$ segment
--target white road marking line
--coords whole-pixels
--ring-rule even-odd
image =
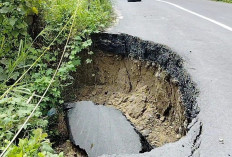
[[[205,16],[201,15],[197,13],[182,7],[176,4],[169,2],[161,0],[155,0],[161,2],[166,3],[180,9],[192,14],[206,20],[211,22],[223,28],[232,32],[232,27],[230,27],[226,25],[215,20],[209,18]]]

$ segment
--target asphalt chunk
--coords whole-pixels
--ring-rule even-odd
[[[81,102],[72,103],[72,108],[67,112],[68,121],[69,125],[70,137],[74,144],[78,146],[86,151],[89,157],[96,157],[105,154],[109,155],[114,154],[131,154],[138,153],[142,150],[142,146],[139,133],[138,135],[134,128],[122,113],[118,110],[112,107],[105,106],[101,105],[96,105],[90,101],[79,101]]]

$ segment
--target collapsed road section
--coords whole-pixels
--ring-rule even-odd
[[[95,54],[90,56],[85,53],[81,56],[84,61],[89,58],[93,61],[90,63],[83,62],[79,68],[77,73],[73,75],[75,81],[70,91],[76,95],[74,101],[92,101],[96,104],[111,106],[121,111],[132,124],[141,137],[147,141],[154,147],[158,147],[168,143],[177,141],[187,133],[188,129],[188,125],[192,120],[198,114],[199,110],[196,104],[196,98],[198,91],[183,67],[183,61],[176,53],[172,51],[166,46],[147,41],[142,40],[136,37],[124,34],[107,34],[103,33],[92,36],[94,42],[94,46],[93,50]],[[107,129],[102,130],[100,124],[102,122],[94,120],[88,123],[83,120],[86,132],[93,127],[98,130],[101,129],[101,133],[98,137],[100,139],[107,139],[113,141],[113,136],[106,136]],[[109,153],[107,146],[97,146],[89,141],[92,140],[87,140],[84,145],[95,146],[95,152]],[[95,137],[98,132],[93,130],[90,137]],[[74,142],[76,145],[81,146],[83,143]],[[115,118],[111,125],[118,122]],[[118,133],[116,128],[110,131]],[[84,117],[79,117],[75,120],[81,119],[85,119]],[[69,123],[71,129],[73,123]],[[126,129],[126,127],[118,127],[122,129]],[[116,139],[115,144],[120,143]],[[139,152],[149,151],[148,149]],[[82,116],[86,116],[88,114],[82,114]],[[106,116],[104,119],[111,118]],[[72,137],[73,139],[73,132],[71,132]],[[88,155],[92,154],[87,151]],[[90,116],[94,114],[92,111]],[[108,110],[103,111],[108,113]],[[89,138],[93,140],[95,138]],[[81,149],[87,149],[83,147]]]
[[[199,112],[198,106],[196,102],[196,98],[199,92],[196,88],[196,84],[191,80],[190,75],[186,71],[183,66],[183,61],[181,57],[167,46],[149,41],[143,40],[137,37],[132,36],[127,34],[116,34],[100,33],[92,36],[94,44],[94,48],[101,51],[106,52],[110,52],[116,55],[117,54],[123,56],[132,57],[136,59],[146,61],[150,61],[160,66],[164,70],[165,70],[170,78],[174,79],[180,89],[181,93],[182,100],[185,107],[186,112],[186,116],[189,121],[196,117]]]

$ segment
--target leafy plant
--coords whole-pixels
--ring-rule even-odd
[[[56,152],[52,149],[50,141],[47,139],[46,139],[48,135],[47,134],[42,132],[42,129],[37,129],[33,131],[33,136],[31,136],[28,140],[27,138],[23,139],[19,139],[19,143],[18,144],[13,146],[6,154],[9,157],[24,157],[28,156],[33,157],[63,157],[63,153],[57,154],[54,153]]]
[[[16,132],[24,121],[26,117],[30,114],[33,109],[35,105],[33,104],[27,104],[25,98],[19,95],[17,95],[14,97],[4,98],[0,100],[0,131],[0,150],[3,150],[5,145],[11,140]],[[29,134],[31,129],[38,127],[46,127],[48,122],[46,119],[41,119],[41,117],[42,113],[38,110],[37,110],[34,115],[34,116],[24,128],[25,129],[24,133],[25,135]]]
[[[91,56],[93,53],[89,48],[92,43],[90,35],[102,30],[110,24],[112,11],[110,0],[16,0],[0,0],[0,92],[1,95],[10,87],[45,50],[47,51],[38,62],[35,67],[30,70],[3,99],[0,100],[0,152],[4,149],[9,142],[30,113],[47,87],[55,71],[65,44],[71,24],[71,18],[77,6],[77,16],[68,46],[61,66],[56,77],[41,104],[20,135],[19,143],[12,147],[8,153],[8,157],[15,152],[16,156],[55,156],[49,151],[44,151],[43,147],[47,144],[51,146],[42,133],[42,131],[37,129],[39,127],[47,131],[48,129],[48,111],[52,108],[60,108],[63,101],[62,92],[64,88],[72,83],[72,78],[71,73],[75,72],[81,61],[79,54],[83,50],[89,53],[90,58],[86,60],[87,64],[91,62]],[[36,93],[30,103],[26,103],[32,93]],[[34,30],[44,30],[37,36],[33,36],[39,34],[34,32]],[[47,46],[56,38],[51,47]],[[33,136],[30,136],[34,129],[36,129]]]

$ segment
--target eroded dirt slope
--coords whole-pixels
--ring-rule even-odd
[[[83,63],[78,69],[78,73],[74,76],[75,80],[73,88],[76,89],[76,101],[85,100],[90,100],[99,104],[110,105],[122,111],[135,127],[140,132],[145,136],[150,144],[156,146],[162,146],[163,144],[176,141],[180,138],[185,135],[185,129],[187,125],[187,121],[185,117],[184,108],[182,104],[180,91],[175,83],[175,80],[170,78],[161,68],[153,63],[145,61],[140,61],[116,55],[99,52],[92,56],[93,61],[89,64]]]

